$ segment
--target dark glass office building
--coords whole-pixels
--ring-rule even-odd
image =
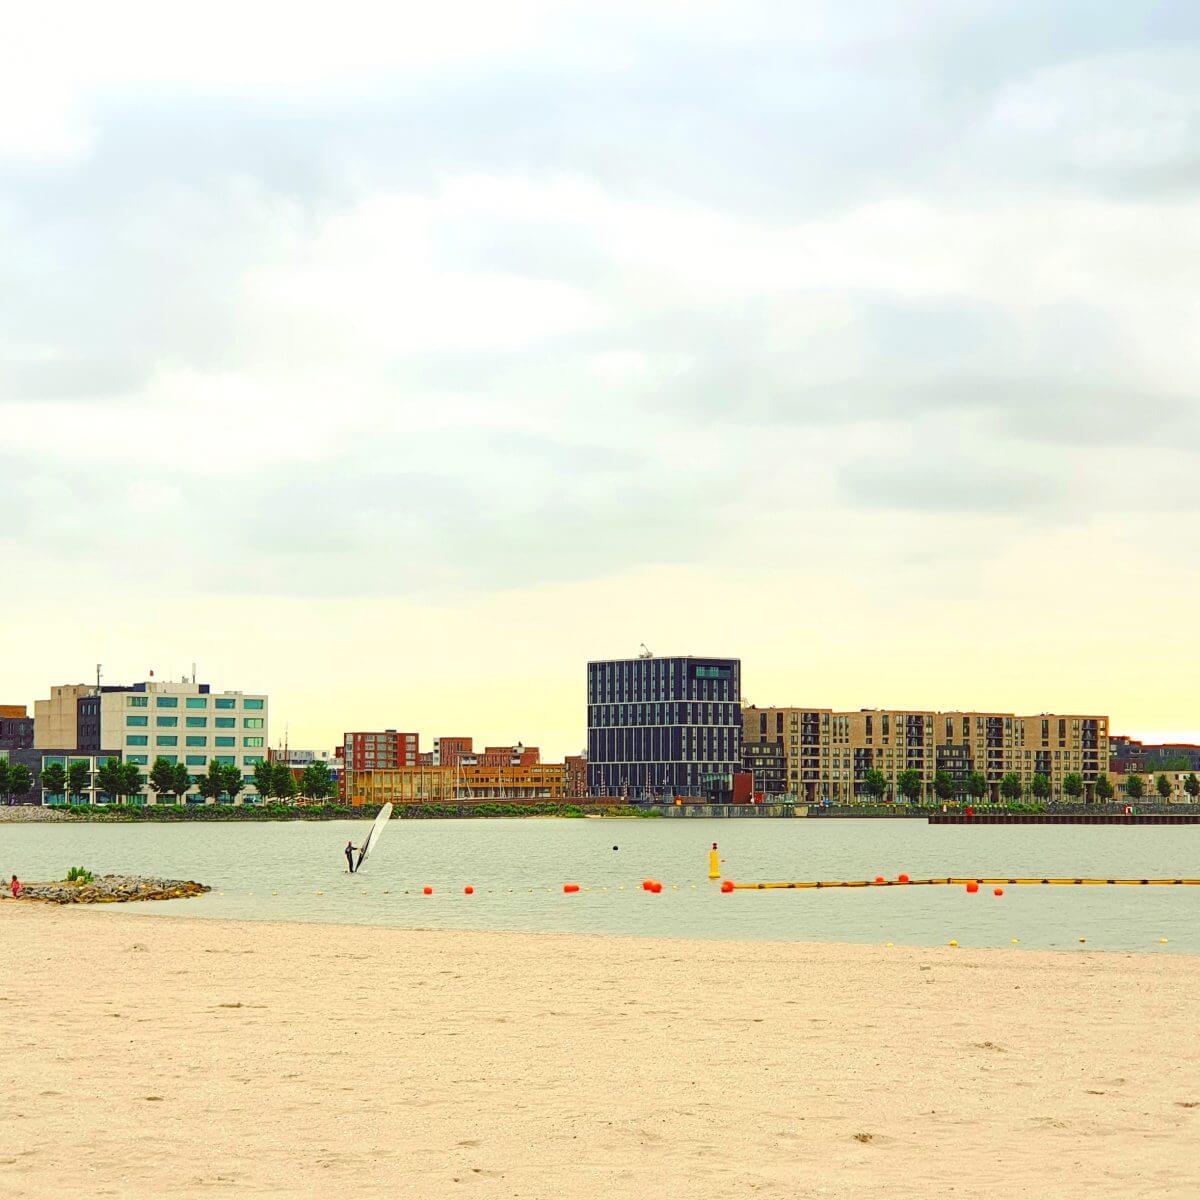
[[[653,657],[589,662],[587,669],[588,707],[588,794],[635,798],[647,795],[680,795],[701,797],[728,792],[734,772],[742,771],[740,684],[740,659],[687,657]]]

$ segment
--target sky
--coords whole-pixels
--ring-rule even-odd
[[[751,703],[1109,713],[1116,731],[1200,739],[1195,663],[1200,645],[1200,6],[1188,0],[1133,4],[1072,0],[510,3],[49,3],[8,13],[0,69],[0,702],[31,703],[56,682],[182,676],[271,695],[271,741],[328,749],[346,729],[393,728],[576,753],[585,742],[585,661],[638,652],[739,655]]]

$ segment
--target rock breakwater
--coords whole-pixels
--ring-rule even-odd
[[[84,883],[60,881],[48,882],[33,882],[22,885],[20,899],[60,904],[90,904],[174,899],[198,896],[211,890],[209,886],[193,881],[174,880],[127,875],[104,875]]]

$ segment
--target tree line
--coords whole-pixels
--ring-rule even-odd
[[[907,769],[897,773],[896,784],[898,794],[911,802],[918,802],[928,792],[939,801],[947,802],[960,797],[981,801],[990,794],[990,784],[981,772],[973,771],[961,779],[944,771],[937,771],[927,786],[920,771]],[[876,768],[867,771],[856,791],[877,800],[882,800],[888,790],[888,779]],[[1021,775],[1008,771],[999,782],[999,796],[1008,801],[1019,801],[1025,792]],[[1062,779],[1062,793],[1068,799],[1078,801],[1086,794],[1086,785],[1080,773],[1068,773]],[[1052,796],[1051,780],[1043,774],[1035,774],[1030,781],[1029,794],[1033,799],[1046,800]],[[1106,775],[1099,775],[1092,786],[1096,801],[1111,801],[1115,795],[1115,789]],[[1141,799],[1146,793],[1144,777],[1130,773],[1124,786],[1129,799]],[[1182,780],[1184,789],[1194,802],[1200,796],[1200,778],[1192,772]],[[1172,792],[1171,780],[1164,774],[1158,774],[1154,788],[1161,799],[1167,800]]]
[[[119,800],[127,801],[148,786],[160,802],[167,798],[178,804],[192,788],[192,777],[186,765],[158,756],[146,776],[136,763],[109,758],[95,769],[95,786],[102,792]],[[254,785],[259,797],[292,800],[298,796],[313,800],[333,798],[337,792],[336,779],[325,762],[314,762],[305,767],[298,782],[286,763],[264,760],[254,766]],[[81,797],[92,788],[92,772],[87,762],[75,760],[67,768],[58,763],[49,764],[40,772],[40,784],[45,794]],[[232,803],[245,789],[245,783],[239,766],[212,761],[195,784],[201,797],[218,801],[226,795]],[[0,758],[0,795],[6,803],[18,801],[33,789],[35,777],[27,766]]]

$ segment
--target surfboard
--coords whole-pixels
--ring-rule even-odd
[[[355,868],[356,872],[360,869],[364,861],[377,844],[390,818],[393,807],[391,803],[386,803],[380,811],[373,824],[366,839],[363,843],[359,853]]]

